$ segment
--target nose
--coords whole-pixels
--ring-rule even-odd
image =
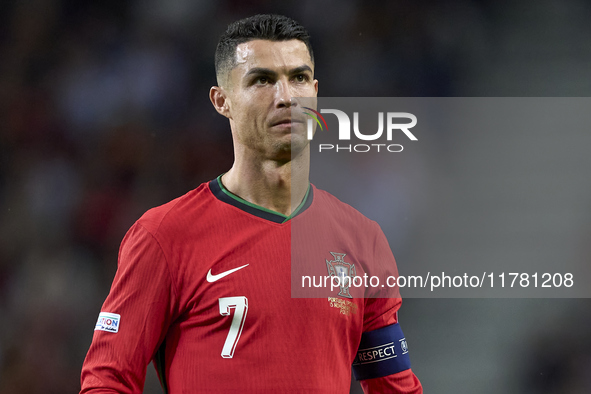
[[[275,88],[276,86],[276,104],[277,108],[289,108],[293,105],[295,105],[295,103],[292,104],[292,100],[291,99],[293,96],[289,81],[281,79],[277,82]]]

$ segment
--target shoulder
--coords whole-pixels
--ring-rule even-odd
[[[207,209],[208,204],[212,204],[214,199],[209,189],[208,183],[204,183],[184,195],[161,205],[153,208],[144,213],[137,221],[136,224],[141,226],[155,238],[160,238],[164,235],[172,237],[177,233],[187,226],[188,223],[192,223],[192,219],[201,215],[199,214]]]
[[[319,214],[326,216],[331,219],[341,222],[343,225],[354,226],[362,230],[381,231],[378,223],[368,218],[352,206],[339,200],[338,198],[326,191],[319,189],[313,185],[314,195],[314,201],[316,204],[316,208],[320,210]]]

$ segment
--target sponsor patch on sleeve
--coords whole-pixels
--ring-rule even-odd
[[[118,332],[120,321],[120,315],[118,314],[104,312],[100,312],[97,322],[95,326],[95,331],[98,330],[106,331],[115,333]]]

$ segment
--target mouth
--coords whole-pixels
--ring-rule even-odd
[[[287,118],[272,123],[270,127],[280,127],[284,128],[287,127],[291,127],[298,124],[302,124],[305,123],[301,120],[292,118]]]

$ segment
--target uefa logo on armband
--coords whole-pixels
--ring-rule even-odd
[[[120,315],[112,313],[100,312],[97,322],[95,326],[95,330],[111,332],[115,333],[118,332],[120,320]]]
[[[403,352],[402,354],[404,354],[408,353],[408,347],[407,342],[405,338],[399,340],[401,348]]]

